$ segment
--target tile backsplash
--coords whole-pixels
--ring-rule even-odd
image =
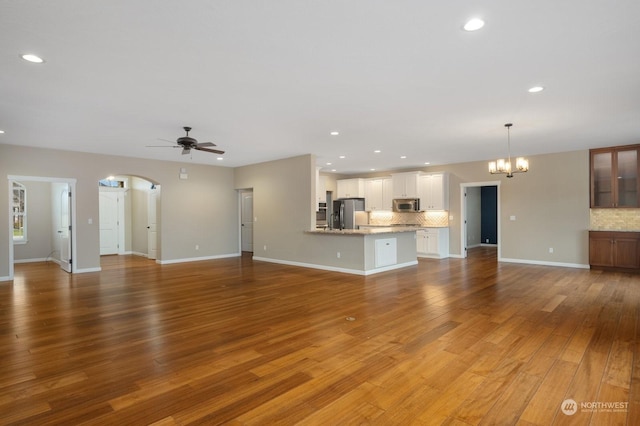
[[[640,231],[640,209],[632,209],[613,208],[609,209],[590,209],[590,230],[616,231]]]
[[[449,227],[449,215],[448,211],[423,212],[417,213],[404,213],[385,211],[373,211],[369,213],[369,224],[374,225],[394,225],[398,224],[407,225],[418,225],[428,227]]]

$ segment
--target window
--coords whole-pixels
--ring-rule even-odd
[[[12,207],[13,213],[13,239],[14,243],[26,243],[27,239],[27,216],[26,193],[26,187],[22,184],[17,182],[13,182],[13,203]]]

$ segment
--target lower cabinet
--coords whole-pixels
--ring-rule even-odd
[[[596,231],[589,231],[589,263],[593,267],[623,269],[625,270],[640,269],[640,232]]]
[[[427,228],[416,231],[417,256],[420,257],[443,258],[449,257],[449,228]]]

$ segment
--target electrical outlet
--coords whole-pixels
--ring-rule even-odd
[[[341,258],[341,253],[339,252],[337,252],[337,258]]]
[[[199,246],[197,243],[195,246],[195,250],[199,250]]]
[[[266,251],[267,251],[267,245],[264,245],[263,250]]]
[[[549,253],[554,253],[554,248],[550,247],[549,249]]]

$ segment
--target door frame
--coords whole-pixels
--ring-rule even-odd
[[[12,207],[13,201],[12,197],[13,193],[13,181],[24,182],[37,182],[64,183],[69,185],[69,189],[71,193],[71,252],[70,257],[72,261],[71,264],[71,273],[75,273],[77,268],[76,243],[77,226],[76,221],[76,184],[77,180],[74,178],[62,178],[34,176],[8,175],[8,212],[9,246],[9,280],[14,280],[14,255],[13,232],[12,233],[13,225],[12,220],[13,216]]]
[[[243,204],[242,200],[243,194],[248,193],[254,194],[253,188],[246,188],[237,190],[238,194],[238,244],[239,242],[238,251],[239,255],[241,255],[243,251],[242,248],[242,212]],[[252,243],[255,253],[255,245],[253,244],[254,238],[254,234],[255,224],[252,228]],[[252,203],[253,208],[252,217],[256,218],[255,217],[255,202]],[[256,197],[253,197],[254,202]]]
[[[461,230],[460,234],[461,242],[461,258],[467,258],[467,216],[466,193],[466,189],[470,187],[497,186],[497,229],[498,233],[497,244],[497,258],[499,262],[501,259],[501,246],[502,248],[501,239],[502,235],[501,226],[501,213],[500,190],[501,181],[490,181],[486,182],[478,182],[462,183],[460,184],[461,208]]]

